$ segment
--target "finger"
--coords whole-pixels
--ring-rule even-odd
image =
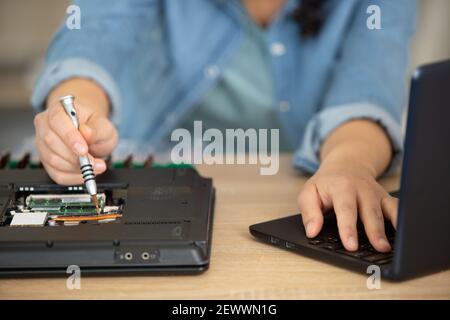
[[[58,184],[65,185],[79,185],[83,184],[83,179],[81,173],[72,173],[62,172],[53,167],[47,163],[43,163],[43,165],[50,178]]]
[[[359,201],[361,219],[363,223],[366,234],[370,242],[375,249],[380,252],[385,252],[390,251],[391,248],[385,234],[384,221],[380,200],[375,200],[379,197],[371,193],[366,192],[365,194],[360,196]]]
[[[56,154],[70,163],[74,166],[77,166],[79,162],[79,159],[64,143],[49,127],[50,126],[46,125],[41,128],[37,129],[36,134],[37,141],[43,142],[51,152]]]
[[[397,225],[398,209],[399,200],[396,198],[389,195],[388,195],[382,199],[381,203],[381,207],[384,215],[392,224],[395,229]]]
[[[77,128],[75,128],[72,122],[68,116],[62,108],[55,107],[48,109],[48,118],[49,126],[70,150],[79,156],[86,155],[88,151],[88,147],[86,141]]]
[[[36,144],[39,156],[40,161],[44,164],[48,164],[57,170],[62,171],[68,173],[78,173],[79,169],[76,163],[70,162],[65,159],[58,154],[52,151],[41,139],[37,138],[36,140]]]
[[[311,184],[303,189],[298,198],[298,203],[302,217],[303,224],[305,227],[307,237],[311,238],[317,236],[321,229],[323,224],[323,213],[321,207],[321,203],[320,198],[315,185]]]
[[[86,133],[85,137],[88,143],[91,144],[100,143],[112,139],[116,133],[116,129],[109,119],[105,117],[101,116],[91,116],[88,120],[83,126],[84,128],[79,129],[86,129],[85,133]]]
[[[106,161],[102,159],[98,158],[94,158],[93,166],[94,172],[96,175],[104,173],[107,169]]]
[[[75,168],[79,169],[79,157],[74,154],[63,142],[49,127],[50,126],[46,125],[47,117],[42,120],[43,124],[40,129],[37,130],[37,135],[40,139],[44,141],[46,145],[51,152],[50,153],[54,153],[68,162]],[[91,155],[87,154],[90,160],[94,167],[94,171],[97,173],[103,173],[106,169],[106,164],[104,160],[100,159],[96,159]],[[53,166],[64,171],[68,171],[60,168],[55,164],[58,160],[54,158],[51,162]],[[47,161],[51,161],[48,158]]]
[[[93,154],[98,157],[104,157],[110,154],[117,144],[118,140],[118,134],[116,129],[113,125],[107,118],[101,117],[95,117],[87,121],[89,122],[80,126],[80,130],[89,145],[89,151]]]
[[[347,186],[336,189],[332,195],[333,205],[336,216],[339,233],[342,242],[346,250],[353,251],[358,250],[358,238],[356,225],[357,223],[357,196],[356,191],[352,188]]]
[[[68,161],[52,151],[42,140],[36,138],[36,143],[38,150],[39,155],[41,162],[49,165],[56,170],[61,172],[68,173],[80,173],[79,162],[75,163],[69,162]],[[103,173],[106,169],[106,163],[101,159],[96,159],[90,155],[88,155],[90,161],[93,165],[95,174],[99,174]]]

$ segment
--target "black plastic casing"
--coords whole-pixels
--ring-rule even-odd
[[[113,169],[98,177],[97,182],[100,191],[104,189],[127,188],[127,193],[122,218],[116,222],[101,224],[84,224],[76,226],[14,227],[0,227],[0,275],[8,276],[66,274],[68,267],[72,265],[78,266],[83,274],[116,274],[167,273],[171,274],[198,273],[208,269],[210,259],[214,201],[214,190],[211,179],[201,177],[194,168],[152,168],[150,169]],[[66,188],[52,183],[44,170],[1,170],[0,175],[0,219],[14,199],[15,191],[21,187],[46,190]]]

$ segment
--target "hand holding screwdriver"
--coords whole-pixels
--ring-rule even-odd
[[[108,118],[109,106],[107,95],[96,83],[86,79],[76,78],[63,82],[52,91],[47,100],[47,106],[46,110],[36,115],[34,122],[36,131],[36,143],[41,162],[51,178],[59,184],[66,185],[83,184],[83,178],[80,172],[79,156],[87,156],[94,169],[96,175],[103,173],[106,169],[106,164],[102,158],[108,156],[116,146],[118,137],[117,131]],[[69,93],[76,95],[75,105],[79,122],[79,130],[76,129],[60,103],[59,98]]]
[[[83,177],[84,183],[87,191],[91,197],[92,201],[95,205],[97,213],[99,210],[99,205],[97,197],[97,186],[94,173],[91,162],[87,156],[79,156],[80,168],[81,173]],[[70,95],[67,95],[60,98],[60,101],[64,109],[68,116],[71,120],[74,126],[78,131],[79,127],[79,122],[74,104],[74,96]]]

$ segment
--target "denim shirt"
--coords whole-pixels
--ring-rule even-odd
[[[248,19],[240,8],[239,0],[79,0],[74,2],[81,9],[81,28],[71,30],[63,23],[50,45],[43,70],[38,79],[32,97],[32,104],[38,111],[42,108],[50,91],[63,80],[76,76],[90,78],[99,84],[108,94],[112,109],[112,119],[117,125],[121,137],[144,142],[156,151],[165,145],[168,134],[191,112],[193,107],[216,82],[238,47],[242,32]],[[319,34],[311,38],[301,38],[298,25],[290,15],[298,4],[298,0],[288,0],[267,29],[274,81],[275,108],[279,108],[278,116],[292,145],[296,146],[293,161],[294,166],[313,173],[319,166],[319,152],[322,141],[338,126],[352,119],[368,119],[378,122],[386,131],[391,140],[396,156],[393,163],[398,162],[402,147],[400,120],[406,101],[405,75],[407,67],[409,41],[414,33],[416,6],[415,0],[325,0],[324,11],[326,17]],[[371,13],[367,12],[370,5],[379,5],[381,16],[381,29],[369,29],[367,21]]]
[[[253,130],[266,129],[270,131],[275,129],[279,130],[279,142],[278,146],[280,152],[293,152],[293,146],[290,145],[278,118],[278,109],[274,103],[273,86],[274,82],[271,65],[272,56],[266,38],[265,30],[254,22],[250,16],[248,22],[242,33],[238,48],[233,54],[232,58],[221,73],[213,87],[208,90],[186,119],[181,122],[180,127],[188,129],[191,133],[194,132],[194,121],[201,120],[203,131],[211,128],[218,129],[221,133],[226,135],[226,129],[230,128],[255,129]],[[245,10],[244,5],[241,10]]]

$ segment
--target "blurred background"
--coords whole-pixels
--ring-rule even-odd
[[[41,65],[49,41],[65,15],[65,10],[71,1],[65,0],[42,0],[36,1],[14,0],[0,0],[0,108],[28,108],[30,96],[34,81]],[[421,0],[420,5],[420,14],[417,32],[412,48],[411,71],[416,65],[450,58],[450,0]]]

